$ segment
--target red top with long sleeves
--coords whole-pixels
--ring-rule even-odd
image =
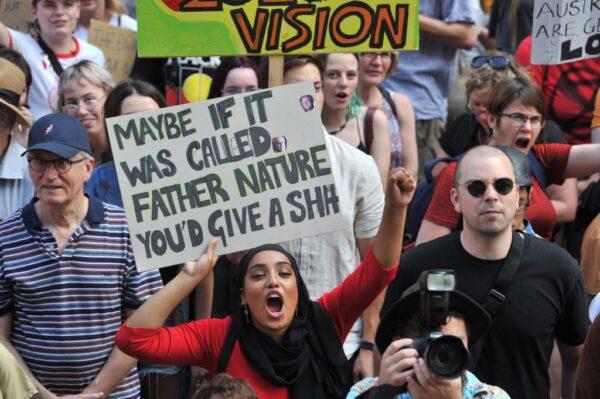
[[[124,352],[145,362],[184,365],[195,365],[204,367],[213,374],[217,372],[217,364],[220,353],[232,321],[231,316],[224,319],[208,319],[196,321],[174,327],[164,327],[157,329],[134,328],[122,325],[116,336],[116,344]],[[320,297],[317,301],[331,318],[341,344],[345,339],[353,324],[360,315],[395,276],[397,267],[385,270],[369,250],[364,261],[336,288]],[[287,387],[274,386],[257,373],[243,356],[238,342],[236,342],[226,371],[231,376],[247,380],[260,398],[279,399],[288,399]]]
[[[454,179],[457,163],[453,162],[445,167],[438,177],[433,195],[424,219],[454,231],[460,227],[461,215],[455,211],[450,198],[450,192],[454,185]],[[532,177],[533,181],[530,203],[525,213],[525,217],[531,222],[535,232],[546,238],[550,238],[556,223],[556,213],[550,200],[543,190],[536,179]],[[546,171],[547,185],[554,184],[562,184],[564,172],[566,168],[571,146],[566,144],[542,144],[534,146],[537,157]]]

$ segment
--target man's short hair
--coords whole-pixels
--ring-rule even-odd
[[[224,373],[218,374],[209,381],[199,387],[193,395],[191,399],[230,399],[259,399],[251,387],[245,380],[232,377]]]
[[[513,166],[512,162],[508,156],[504,152],[497,148],[492,146],[486,145],[480,145],[470,149],[461,156],[458,162],[455,173],[454,178],[454,187],[458,188],[459,183],[462,176],[462,166],[465,159],[476,155],[480,157],[492,157],[498,155],[505,157],[509,162]],[[513,177],[514,175],[514,165],[513,168]]]
[[[297,67],[312,64],[318,69],[321,76],[324,74],[324,65],[323,58],[317,55],[309,55],[296,55],[284,56],[284,64],[283,66],[284,74],[290,70]],[[260,65],[259,84],[259,88],[268,88],[269,62],[268,57],[264,57]]]

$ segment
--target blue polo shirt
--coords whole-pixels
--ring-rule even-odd
[[[124,318],[125,309],[135,309],[163,286],[158,271],[137,273],[125,214],[122,209],[90,198],[87,216],[70,238],[62,254],[58,254],[56,241],[48,229],[43,226],[34,210],[34,200],[0,223],[0,316],[13,312],[12,342],[39,382],[52,392],[59,395],[80,393],[99,372],[113,349],[115,335]],[[138,398],[141,392],[135,366],[109,398]]]

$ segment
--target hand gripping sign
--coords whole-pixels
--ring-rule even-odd
[[[219,254],[251,248],[264,243],[278,242],[342,229],[341,211],[318,108],[305,110],[300,100],[305,96],[315,96],[312,83],[305,82],[296,84],[207,101],[107,119],[109,135],[138,270],[146,270],[175,264],[198,258],[213,235],[220,239]]]

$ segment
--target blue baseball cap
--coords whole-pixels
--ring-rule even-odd
[[[23,152],[22,156],[28,152],[34,150],[44,150],[55,154],[62,158],[71,158],[81,151],[83,151],[91,155],[91,150],[89,142],[88,134],[82,123],[70,116],[62,113],[52,113],[44,116],[36,121],[31,128],[29,134],[27,150]]]

